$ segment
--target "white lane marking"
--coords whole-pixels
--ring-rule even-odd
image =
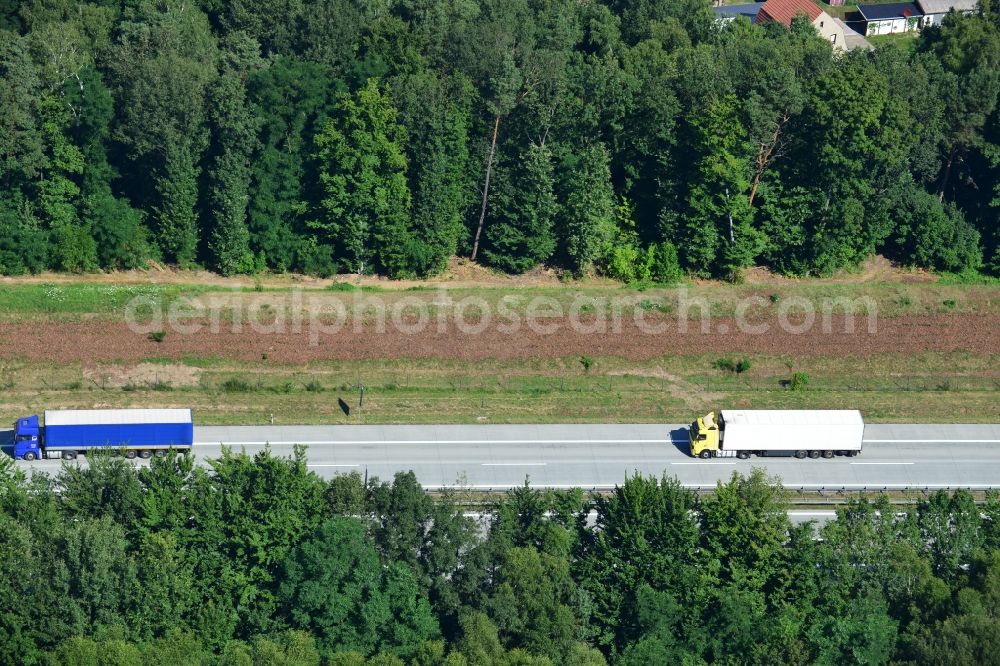
[[[361,462],[370,466],[385,465],[468,465],[500,466],[539,465],[555,464],[564,465],[589,465],[593,464],[604,465],[690,464],[714,464],[712,463],[675,463],[669,460],[623,459],[602,460],[586,459],[573,459],[569,460],[553,459],[542,462],[527,462],[481,463],[479,459],[445,460],[438,460],[431,458],[418,459],[394,458],[389,461]],[[736,464],[734,463],[714,463],[718,464]]]
[[[346,445],[418,445],[451,444],[569,444],[654,443],[662,444],[685,443],[661,439],[584,439],[506,439],[488,440],[484,439],[462,440],[441,439],[429,440],[324,440],[308,441],[300,440],[278,441],[234,441],[230,442],[212,441],[194,442],[198,446],[212,446],[223,445],[227,446],[276,445],[284,446],[297,444],[302,445],[337,444]]]
[[[866,439],[863,443],[1000,443],[1000,439],[874,439],[870,440]]]
[[[916,463],[912,462],[887,461],[883,462],[850,462],[849,465],[912,465]]]
[[[317,464],[309,463],[306,467],[322,467],[345,468],[356,468],[360,467],[360,464]]]
[[[522,463],[481,463],[481,466],[488,467],[494,467],[517,466],[546,466],[548,463],[540,462],[524,462]]]
[[[804,517],[805,516],[832,517],[836,515],[836,512],[832,510],[826,511],[820,511],[790,510],[786,513],[790,516]]]

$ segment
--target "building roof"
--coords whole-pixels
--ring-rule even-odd
[[[835,23],[843,29],[845,37],[845,42],[844,47],[848,50],[853,50],[858,48],[862,48],[868,50],[873,50],[874,48],[871,43],[867,40],[859,33],[842,20],[838,18],[834,18]]]
[[[805,14],[810,22],[815,21],[823,11],[811,0],[767,0],[761,8],[756,19],[757,24],[769,21],[781,23],[787,27],[791,26],[792,19],[799,14]]]
[[[766,3],[763,2],[748,3],[712,7],[715,14],[720,17],[730,17],[747,16],[752,22],[759,12],[761,7]]]
[[[866,21],[883,20],[917,17],[922,16],[923,12],[914,3],[907,2],[903,3],[873,4],[858,5],[858,11]]]
[[[978,4],[977,0],[916,0],[916,3],[920,8],[924,14],[942,14],[946,13],[953,8],[958,12],[974,11]]]

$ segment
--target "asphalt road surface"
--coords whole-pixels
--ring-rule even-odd
[[[195,453],[199,459],[219,456],[223,445],[253,453],[269,445],[275,454],[288,455],[296,443],[307,446],[308,466],[324,478],[354,471],[387,480],[399,471],[413,470],[424,488],[435,489],[460,485],[477,490],[502,490],[521,485],[527,479],[533,487],[610,489],[632,474],[676,476],[687,488],[709,489],[736,471],[749,472],[752,467],[764,467],[769,474],[780,476],[787,488],[809,490],[881,490],[959,488],[977,489],[1000,488],[1000,424],[936,425],[867,424],[864,448],[860,456],[825,459],[764,458],[699,460],[687,454],[687,425],[675,424],[621,424],[617,425],[448,425],[426,426],[388,425],[342,426],[204,426],[195,428]],[[17,463],[35,470],[57,471],[60,460]]]

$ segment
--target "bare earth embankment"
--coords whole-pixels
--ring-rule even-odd
[[[339,330],[307,331],[307,322],[300,331],[268,331],[269,323],[242,324],[237,332],[231,322],[225,322],[212,333],[210,320],[189,320],[184,325],[200,329],[189,334],[168,330],[162,341],[151,340],[146,330],[132,331],[124,322],[102,321],[49,322],[39,327],[0,322],[0,342],[2,357],[59,363],[140,362],[151,357],[181,360],[189,357],[299,364],[321,361],[390,359],[505,360],[549,359],[570,356],[614,356],[639,362],[667,355],[732,354],[785,354],[801,357],[848,356],[963,351],[984,355],[1000,351],[1000,315],[936,314],[877,318],[872,331],[863,317],[854,318],[853,332],[843,316],[830,316],[826,332],[819,321],[803,332],[786,330],[777,319],[748,321],[757,331],[742,331],[734,318],[711,318],[705,332],[699,320],[680,322],[668,316],[644,316],[642,325],[625,318],[618,331],[593,319],[581,319],[577,331],[568,317],[540,319],[533,328],[524,323],[515,331],[501,331],[502,321],[479,332],[464,332],[449,321],[442,333],[430,322],[420,331],[400,331],[389,321],[381,332],[375,323],[344,323]]]

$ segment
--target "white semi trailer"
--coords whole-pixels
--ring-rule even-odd
[[[855,456],[862,450],[865,423],[861,414],[858,410],[723,410],[717,414],[713,412],[698,419],[690,426],[690,455],[702,458],[721,457],[747,458],[751,456],[784,455],[799,458],[830,458],[836,455]]]

